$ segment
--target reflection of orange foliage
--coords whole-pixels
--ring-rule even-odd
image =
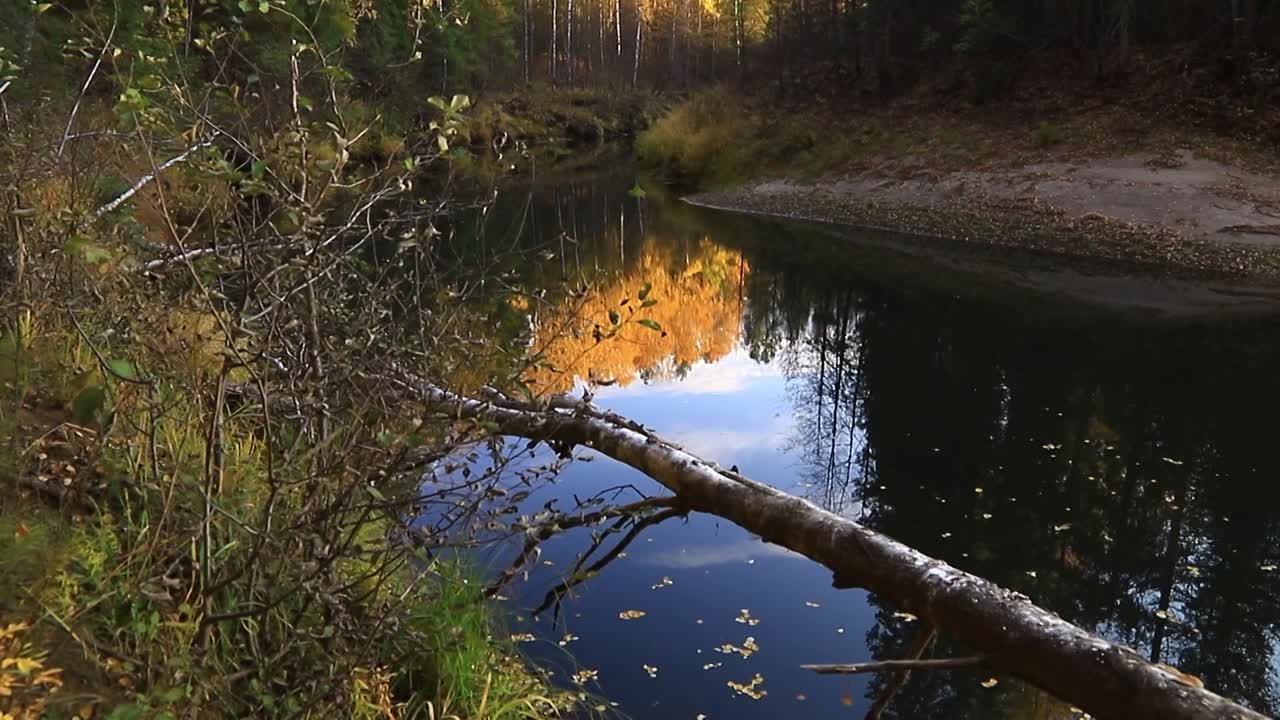
[[[572,388],[574,379],[592,377],[628,385],[643,372],[660,378],[672,375],[680,366],[720,359],[734,348],[740,336],[739,284],[747,269],[740,254],[704,240],[688,253],[677,254],[646,239],[638,268],[592,289],[585,298],[571,298],[540,322],[534,347],[546,349],[543,360],[555,369],[540,367],[530,371],[525,381],[540,391],[564,392]],[[609,311],[618,312],[624,324],[617,336],[598,342],[593,331],[597,325],[606,333],[611,327]],[[652,285],[648,298],[657,304],[641,309],[637,295],[646,282]],[[658,332],[637,322],[643,318],[656,321],[664,332]]]

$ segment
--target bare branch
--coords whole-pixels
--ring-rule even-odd
[[[901,659],[849,664],[803,664],[801,668],[821,674],[839,674],[843,675],[885,672],[898,672],[914,670],[949,670],[969,668],[986,662],[986,658],[980,656],[934,659]]]

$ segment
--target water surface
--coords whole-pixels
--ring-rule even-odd
[[[1011,291],[1003,294],[878,249],[874,236],[855,244],[811,228],[690,208],[657,191],[629,194],[636,177],[626,171],[586,176],[529,192],[510,192],[486,220],[488,239],[542,250],[544,261],[518,270],[527,282],[582,284],[579,296],[555,296],[532,311],[531,346],[544,350],[545,365],[526,378],[539,387],[571,390],[597,380],[596,403],[639,421],[703,455],[857,520],[933,556],[1026,594],[1069,620],[1203,679],[1208,687],[1269,714],[1277,710],[1276,630],[1280,615],[1280,464],[1274,451],[1280,396],[1280,344],[1269,321],[1181,320],[1067,307]],[[824,678],[799,670],[801,663],[895,659],[912,643],[922,623],[860,590],[833,590],[829,571],[713,516],[695,515],[646,528],[598,572],[534,616],[595,536],[605,539],[584,568],[624,538],[626,528],[605,537],[606,526],[575,530],[548,542],[530,573],[505,591],[522,649],[571,688],[575,672],[585,688],[634,718],[861,717],[882,688],[882,677]],[[979,670],[913,675],[884,716],[906,718],[1072,717],[1072,709],[1005,677]],[[663,490],[648,478],[605,458],[570,463],[556,484],[533,493],[521,506],[534,512],[553,498],[563,507],[601,492],[625,502]],[[625,323],[618,337],[600,343],[593,328],[612,327],[611,310]],[[970,654],[943,635],[932,654]],[[657,302],[631,315],[642,295]],[[496,573],[513,553],[491,559]],[[651,318],[662,332],[635,322]]]

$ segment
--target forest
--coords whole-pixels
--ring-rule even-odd
[[[696,696],[717,716],[788,717],[807,701],[817,718],[866,709],[867,717],[1254,717],[1276,710],[1273,518],[1250,488],[1273,462],[1255,454],[1273,383],[1261,373],[1275,346],[1249,317],[1170,326],[1046,311],[1063,335],[1050,341],[1024,316],[1061,300],[1026,300],[878,236],[843,245],[817,229],[705,208],[904,230],[1042,266],[1112,279],[1158,271],[1177,281],[1174,303],[1131,292],[1145,308],[1268,306],[1280,256],[1270,244],[1280,189],[1280,3],[1260,0],[92,0],[8,0],[0,19],[0,720],[258,717],[447,718],[655,717]],[[918,182],[941,187],[955,174],[1139,153],[1143,170],[1187,174],[1194,213],[1219,204],[1221,229],[1058,206],[1020,196],[940,204],[749,196],[758,182]],[[865,644],[812,647],[842,655],[771,660],[774,626],[802,639],[816,628],[789,614],[759,619],[739,605],[766,594],[699,585],[686,558],[644,571],[649,543],[737,558],[721,526],[822,578],[795,586],[845,610],[864,626]],[[597,650],[562,622],[600,612],[631,629],[661,622],[659,596],[688,586],[706,595],[665,609],[708,614]],[[691,662],[644,644],[657,636],[685,639],[715,629]],[[729,442],[728,420],[751,422],[744,438],[787,421],[787,443]],[[715,696],[657,684],[712,675]],[[594,589],[622,579],[641,589],[622,600]],[[588,667],[626,661],[631,681]]]

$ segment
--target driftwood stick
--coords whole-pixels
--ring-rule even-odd
[[[773,543],[815,560],[833,571],[835,587],[861,587],[925,619],[980,653],[991,667],[1017,677],[1098,717],[1176,720],[1262,719],[1266,717],[1192,684],[1151,663],[1131,649],[1099,637],[1032,603],[1026,596],[960,570],[817,505],[704,460],[647,431],[620,426],[598,413],[503,407],[455,394],[400,371],[374,378],[379,383],[416,392],[434,414],[492,422],[502,434],[586,446],[642,472],[672,491],[690,509],[720,516]]]
[[[906,673],[912,670],[948,670],[970,668],[986,662],[986,658],[979,656],[933,659],[901,659],[848,664],[807,664],[800,667],[821,674],[838,674],[842,675],[885,672]]]
[[[909,677],[911,668],[904,668],[894,673],[880,696],[869,710],[866,716],[866,720],[878,720]],[[936,628],[931,625],[921,629],[907,653],[904,659],[918,662],[937,636]]]

